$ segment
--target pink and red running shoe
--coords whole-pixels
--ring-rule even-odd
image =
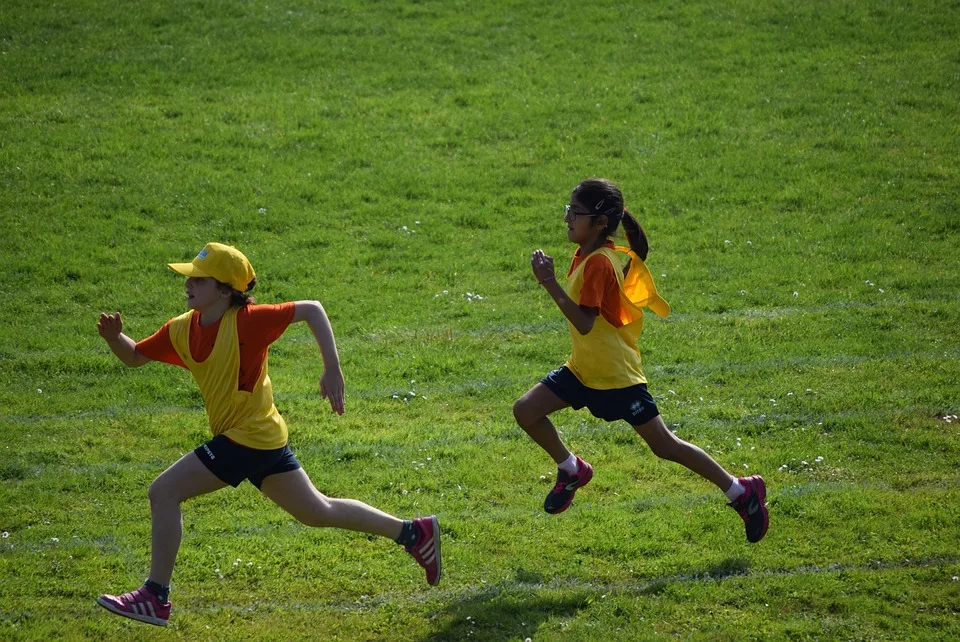
[[[172,606],[171,602],[160,603],[155,594],[145,586],[141,587],[131,592],[116,596],[104,594],[97,598],[97,603],[113,613],[136,620],[159,626],[167,626]]]

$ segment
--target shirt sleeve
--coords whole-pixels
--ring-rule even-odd
[[[603,255],[596,255],[588,259],[584,269],[583,284],[581,289],[579,305],[587,307],[601,308],[605,299],[612,295],[618,295],[618,287],[612,264]]]
[[[239,340],[245,352],[259,352],[265,349],[283,334],[287,327],[292,323],[295,311],[295,301],[276,305],[245,305],[241,316],[238,320],[238,330]]]
[[[579,305],[598,309],[605,319],[615,327],[624,325],[620,319],[620,290],[614,267],[608,259],[601,255],[589,257],[584,267],[583,284],[581,289]]]
[[[161,328],[148,338],[136,343],[136,348],[137,352],[150,359],[186,368],[186,366],[174,348],[171,341],[169,330],[170,322],[168,321]]]

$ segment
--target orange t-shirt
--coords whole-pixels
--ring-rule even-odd
[[[613,266],[607,258],[602,255],[593,255],[588,261],[584,268],[583,281],[580,298],[578,305],[598,309],[606,321],[614,327],[621,327],[623,323],[620,317],[620,287]],[[567,274],[568,278],[583,260],[579,248],[573,258],[572,264]],[[604,244],[613,250],[615,244],[611,241]]]
[[[240,356],[238,390],[252,392],[261,372],[269,345],[280,337],[293,320],[295,309],[295,301],[277,305],[262,305],[250,304],[239,309],[237,316],[237,328]],[[169,321],[154,334],[136,344],[136,351],[150,359],[187,368],[170,342]],[[199,326],[200,314],[195,310],[191,318],[190,337],[190,354],[195,361],[202,362],[211,354],[220,326],[220,321],[205,327]]]

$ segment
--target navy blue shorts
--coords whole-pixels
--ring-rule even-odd
[[[291,471],[302,467],[288,445],[278,449],[266,450],[253,449],[236,443],[223,435],[219,435],[196,448],[194,452],[209,470],[223,482],[235,487],[247,479],[259,489],[265,477],[273,474]]]
[[[590,388],[581,383],[568,367],[564,366],[549,373],[540,381],[562,400],[576,410],[586,407],[594,416],[607,421],[623,420],[634,426],[643,425],[660,414],[655,401],[648,391],[646,384],[638,384],[625,388],[602,390]]]

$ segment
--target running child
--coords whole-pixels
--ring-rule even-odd
[[[344,413],[344,381],[332,328],[323,307],[317,300],[258,306],[249,292],[256,284],[255,272],[246,257],[234,247],[209,242],[191,263],[170,263],[169,268],[186,277],[185,289],[188,311],[164,324],[154,335],[137,343],[122,333],[123,323],[120,314],[99,314],[98,332],[125,365],[136,368],[155,360],[189,369],[201,390],[213,438],[178,460],[155,479],[148,490],[152,521],[151,569],[144,586],[119,596],[101,595],[96,602],[115,614],[156,625],[167,625],[172,605],[168,598],[175,560],[182,539],[181,502],[249,480],[268,498],[307,526],[340,528],[388,537],[404,547],[425,570],[428,584],[437,585],[441,572],[440,530],[436,516],[404,521],[358,501],[326,497],[316,489],[289,447],[287,425],[275,407],[267,362],[268,348],[291,323],[306,322],[317,341],[325,368],[319,382],[320,392],[339,416]]]
[[[544,501],[545,512],[557,515],[569,507],[577,490],[587,485],[593,477],[593,467],[568,449],[547,416],[565,407],[586,408],[595,416],[607,421],[626,420],[658,457],[681,464],[717,486],[744,521],[748,542],[758,542],[767,532],[769,521],[764,480],[758,475],[735,479],[700,448],[677,437],[664,423],[643,374],[640,353],[636,345],[642,330],[644,306],[664,318],[670,311],[668,303],[660,297],[644,263],[649,249],[645,232],[626,207],[619,187],[604,179],[588,179],[575,186],[564,212],[568,239],[578,245],[568,272],[566,290],[557,283],[552,258],[539,249],[532,254],[531,265],[538,282],[546,289],[568,321],[573,353],[565,365],[549,373],[516,402],[513,409],[516,421],[558,464],[557,482]],[[616,247],[611,239],[622,222],[630,249]],[[623,269],[617,253],[626,253],[629,259]]]

